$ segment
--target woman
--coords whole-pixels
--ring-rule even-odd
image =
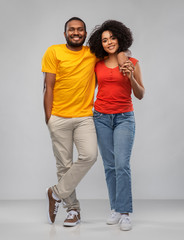
[[[141,75],[140,67],[137,59],[129,57],[124,64],[120,72],[118,64],[118,52],[128,52],[133,40],[131,31],[123,23],[113,20],[108,20],[101,25],[96,27],[90,37],[88,43],[92,52],[101,60],[96,65],[95,69],[98,86],[97,98],[94,107],[94,118],[100,152],[103,160],[108,190],[111,209],[110,217],[107,220],[107,224],[115,224],[120,223],[120,230],[129,230],[132,228],[129,213],[132,213],[131,171],[130,168],[130,158],[133,145],[135,130],[135,123],[131,93],[132,89],[134,94],[138,99],[142,99],[144,94],[144,88]]]

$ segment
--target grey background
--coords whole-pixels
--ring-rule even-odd
[[[81,17],[87,24],[88,36],[94,26],[108,19],[115,19],[123,22],[132,30],[134,37],[134,42],[131,48],[134,57],[139,59],[142,71],[146,94],[142,101],[133,98],[136,118],[136,137],[131,161],[133,192],[135,199],[184,199],[183,179],[184,167],[183,151],[184,147],[183,134],[183,123],[184,111],[183,102],[184,98],[183,93],[184,86],[183,71],[183,53],[184,33],[183,29],[184,15],[184,2],[180,0],[171,1],[163,0],[131,0],[127,1],[121,0],[95,0],[91,1],[83,0],[72,0],[68,1],[56,0],[0,0],[0,68],[0,191],[0,199],[40,199],[45,197],[45,188],[57,182],[56,175],[55,160],[53,156],[50,138],[47,128],[44,122],[44,116],[42,98],[43,80],[41,70],[41,58],[49,45],[64,43],[63,30],[64,23],[71,17],[76,16]],[[78,198],[91,199],[107,198],[107,193],[100,153],[97,162],[77,188]],[[77,155],[75,150],[75,159]]]

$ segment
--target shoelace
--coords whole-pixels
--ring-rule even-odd
[[[114,218],[116,217],[117,213],[114,211],[111,212],[111,217]]]
[[[79,214],[77,212],[72,210],[73,211],[69,211],[67,215],[67,219],[73,219],[75,215],[76,216]]]
[[[62,198],[61,202],[63,206],[66,206],[66,203]]]
[[[127,216],[123,215],[121,218],[119,223],[123,223],[121,222],[126,223],[130,223],[130,219],[129,216]]]
[[[54,213],[56,215],[58,211],[59,205],[59,204],[56,200],[55,204]]]

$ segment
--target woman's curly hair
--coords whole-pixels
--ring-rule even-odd
[[[128,28],[122,23],[118,21],[114,20],[107,20],[101,25],[97,25],[92,32],[90,36],[87,44],[90,48],[91,52],[95,54],[97,58],[103,59],[104,57],[108,55],[108,53],[103,49],[101,36],[104,31],[111,31],[113,34],[118,40],[119,47],[118,52],[124,51],[124,52],[128,50],[128,48],[132,45],[133,39],[133,37],[130,29]]]

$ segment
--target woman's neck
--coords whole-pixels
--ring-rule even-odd
[[[105,62],[105,63],[107,67],[112,68],[119,66],[118,65],[118,63],[117,54],[111,54],[107,56],[109,57],[103,61]]]

